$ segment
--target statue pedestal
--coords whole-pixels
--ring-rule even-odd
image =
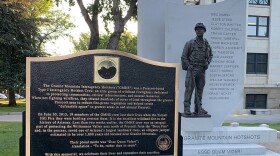
[[[188,118],[182,117],[181,120],[181,130],[184,131],[212,131],[213,127],[213,123],[211,118],[205,117],[207,118]]]
[[[192,130],[192,125],[188,122],[190,118],[182,118],[182,129],[181,134],[183,138],[183,156],[237,156],[235,155],[244,156],[248,155],[255,156],[257,155],[262,156],[280,156],[279,154],[269,151],[264,147],[256,144],[258,143],[273,142],[277,141],[277,132],[276,130],[264,127],[213,127],[209,129],[204,131]],[[197,118],[195,121],[193,117],[192,119],[197,129],[200,124],[202,129],[207,127],[203,120],[207,120],[207,118]]]

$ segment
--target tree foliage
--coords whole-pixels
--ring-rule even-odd
[[[54,41],[59,38],[62,37],[69,37],[69,35],[66,31],[75,27],[73,23],[71,22],[70,21],[70,15],[64,13],[60,10],[55,10],[53,9],[54,5],[52,1],[48,0],[35,0],[31,3],[26,5],[26,14],[30,17],[35,18],[35,22],[40,31],[39,41],[38,45],[41,49],[45,49],[44,48],[45,43],[52,41]]]
[[[102,19],[108,32],[109,32],[108,25],[113,23],[114,27],[114,31],[110,33],[110,37],[107,46],[106,44],[106,49],[117,49],[117,46],[123,32],[124,32],[125,26],[128,21],[129,20],[133,18],[136,19],[137,15],[137,0],[92,0],[92,3],[85,7],[83,0],[76,0],[80,8],[82,14],[90,30],[90,40],[88,48],[89,50],[96,49],[98,48],[99,40],[100,40],[99,25],[99,17]],[[70,5],[74,5],[74,0],[68,0],[68,1]],[[61,3],[61,0],[55,0],[58,4]]]
[[[128,52],[133,54],[137,54],[137,36],[136,36],[129,32],[125,32],[121,35],[120,40],[116,49],[117,50]],[[90,34],[88,33],[81,33],[79,39],[77,40],[72,39],[71,41],[74,46],[74,50],[75,52],[84,51],[88,49],[88,45],[90,41]],[[98,45],[98,49],[106,49],[108,43],[110,38],[110,34],[104,35],[106,34],[102,34],[101,36],[100,34],[100,41]]]
[[[54,3],[50,0],[5,0],[11,4],[19,4],[23,6],[24,6],[24,10],[21,14],[26,18],[28,18],[32,19],[36,26],[39,30],[38,42],[37,46],[46,52],[45,47],[45,43],[53,41],[61,37],[69,37],[67,30],[74,28],[76,26],[71,22],[70,21],[70,15],[62,12],[61,10],[54,10]]]
[[[80,39],[76,40],[73,38],[72,37],[71,41],[74,46],[74,52],[84,51],[88,49],[89,42],[90,38],[90,34],[88,33],[81,33],[79,38]]]
[[[46,13],[44,16],[44,18],[42,18],[37,22],[41,24],[39,25],[38,26],[40,30],[39,45],[42,49],[44,46],[44,44],[50,41],[54,41],[59,38],[62,37],[69,37],[69,35],[66,31],[74,27],[74,25],[72,22],[68,22],[70,21],[70,15],[68,15],[64,13],[60,10],[57,10]]]
[[[121,36],[120,38],[120,42],[118,43],[118,47],[117,49],[121,51],[129,52],[136,55],[137,53],[137,36],[133,35],[132,33],[124,32]]]
[[[0,83],[1,81],[4,88],[9,90],[9,105],[16,105],[14,94],[14,90],[23,86],[25,77],[25,58],[27,57],[44,56],[45,54],[41,52],[37,45],[39,40],[37,38],[39,34],[36,26],[34,23],[33,19],[27,18],[24,15],[24,10],[22,6],[18,4],[9,4],[0,2],[0,53],[1,51],[0,60]]]

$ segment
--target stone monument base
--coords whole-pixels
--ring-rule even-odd
[[[280,154],[275,153],[271,151],[269,151],[264,147],[256,143],[277,142],[277,131],[266,127],[215,127],[210,131],[182,131],[181,134],[183,138],[183,156],[248,156],[280,156]],[[182,127],[183,130],[183,124]]]

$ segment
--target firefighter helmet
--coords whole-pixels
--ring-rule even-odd
[[[203,28],[206,33],[206,28],[204,24],[202,23],[197,23],[195,26],[195,30],[198,28]]]

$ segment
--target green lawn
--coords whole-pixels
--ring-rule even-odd
[[[8,101],[6,100],[1,100],[0,103],[0,112],[21,112],[25,111],[26,107],[25,108],[26,104],[26,101],[24,100],[17,100],[17,106],[13,107],[9,107],[8,105]]]
[[[280,123],[277,123],[273,124],[266,124],[270,126],[268,127],[276,130],[279,131],[280,131]],[[251,124],[240,124],[240,126],[249,127],[257,127],[262,123],[255,123]],[[225,124],[222,125],[224,126],[229,126],[230,124],[229,123],[225,123]]]
[[[18,156],[19,154],[19,139],[22,134],[22,124],[18,122],[0,122],[0,155],[3,156]]]

